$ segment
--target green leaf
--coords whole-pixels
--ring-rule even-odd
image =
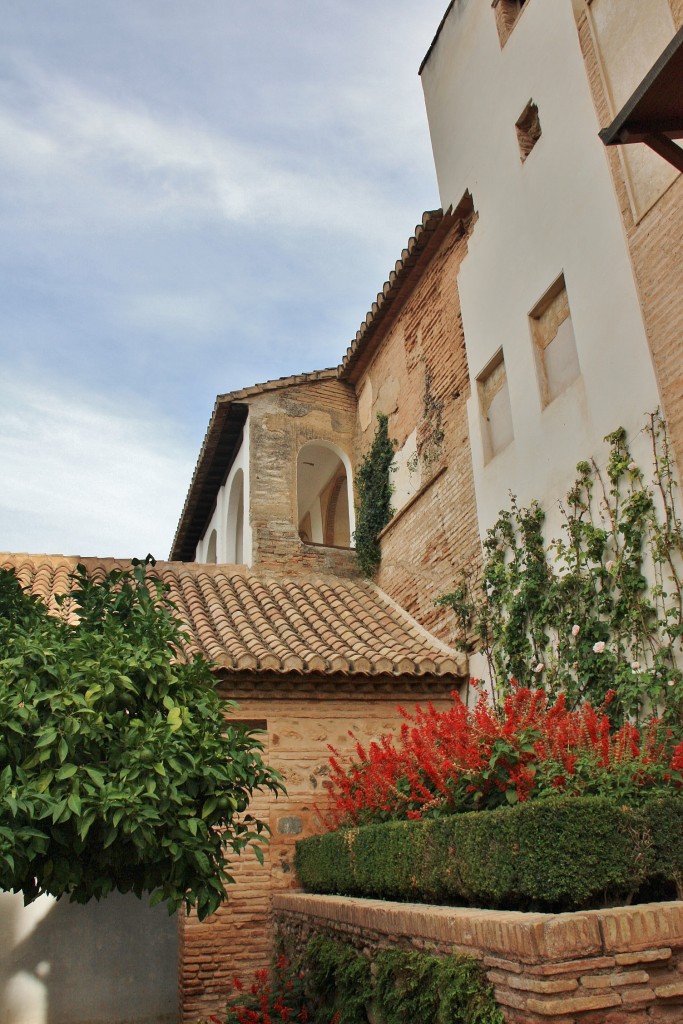
[[[75,775],[78,770],[77,766],[73,764],[67,764],[58,770],[56,777],[59,780],[67,779]]]
[[[85,769],[88,775],[98,788],[102,788],[104,785],[104,778],[103,774],[99,770],[95,769],[90,766],[86,766]]]
[[[67,804],[68,806],[76,816],[80,816],[81,812],[81,801],[78,795],[72,792],[67,799]]]
[[[201,813],[201,818],[205,819],[213,813],[217,807],[218,803],[217,799],[214,797],[210,797],[204,802]]]

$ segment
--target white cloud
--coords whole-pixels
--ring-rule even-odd
[[[215,128],[157,114],[130,100],[118,102],[87,90],[62,76],[46,74],[34,69],[23,69],[29,88],[30,104],[0,100],[0,134],[11,142],[0,150],[0,171],[14,194],[24,189],[27,202],[37,203],[42,216],[79,223],[96,220],[115,228],[127,220],[139,223],[220,217],[227,224],[267,223],[275,227],[318,227],[344,234],[358,230],[358,225],[390,220],[395,207],[380,184],[365,173],[366,160],[308,168],[305,161],[293,169],[291,155],[261,140],[258,145],[228,136]]]
[[[174,440],[170,423],[151,418],[142,410],[128,410],[114,405],[106,397],[61,393],[21,381],[4,379],[0,386],[0,549],[17,548],[33,552],[128,557],[151,551],[157,557],[166,557],[189,482],[194,454]]]

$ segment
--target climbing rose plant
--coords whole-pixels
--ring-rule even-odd
[[[578,477],[562,506],[563,528],[560,536],[547,541],[544,535],[545,513],[537,502],[521,508],[514,498],[484,539],[484,573],[464,572],[457,588],[439,601],[456,612],[459,647],[466,650],[479,649],[486,655],[495,701],[508,691],[512,677],[531,688],[541,685],[550,694],[563,693],[570,708],[587,698],[600,705],[610,690],[615,692],[608,711],[614,721],[640,720],[660,711],[668,723],[683,723],[683,676],[679,667],[683,653],[683,529],[676,502],[676,486],[665,425],[656,413],[648,421],[653,460],[651,484],[632,457],[623,428],[605,437],[610,449],[604,473],[594,461],[578,463]]]
[[[246,812],[253,792],[264,787],[277,794],[283,789],[280,777],[262,761],[259,740],[224,716],[236,705],[219,700],[209,665],[201,656],[188,661],[182,654],[184,637],[164,584],[136,559],[130,572],[115,571],[99,580],[89,579],[82,565],[77,568],[59,614],[49,614],[45,605],[25,593],[11,572],[0,573],[0,889],[22,891],[27,904],[43,893],[80,902],[103,897],[113,890],[151,895],[151,904],[166,901],[169,911],[195,908],[200,919],[218,909],[232,880],[227,859],[251,847],[260,859],[267,826]]]
[[[562,694],[554,701],[544,690],[531,690],[514,682],[500,705],[495,708],[482,688],[474,684],[477,700],[469,706],[454,692],[452,705],[445,710],[417,706],[413,712],[398,708],[404,720],[398,736],[386,735],[366,748],[357,742],[354,756],[346,761],[333,749],[330,764],[328,825],[333,828],[394,820],[433,818],[471,810],[486,810],[555,794],[609,796],[631,803],[680,789],[683,784],[683,745],[678,734],[659,720],[651,720],[642,731],[629,722],[615,728],[606,711],[615,693],[608,692],[605,705],[595,709],[588,701],[570,711]]]

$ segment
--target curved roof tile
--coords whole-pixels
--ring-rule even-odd
[[[460,679],[465,673],[465,659],[427,632],[373,583],[330,576],[298,576],[294,578],[258,572],[243,566],[158,562],[154,572],[165,583],[189,637],[187,653],[201,652],[220,668],[237,675],[265,672],[358,676],[389,675],[400,677],[430,674]],[[102,577],[108,570],[129,568],[131,563],[108,559],[0,554],[0,568],[13,569],[24,588],[41,598],[54,613],[57,609],[56,596],[67,591],[69,575],[80,561],[92,577]]]

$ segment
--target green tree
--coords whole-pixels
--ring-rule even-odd
[[[44,604],[23,592],[12,572],[0,571],[0,888],[23,892],[27,904],[44,892],[79,902],[102,898],[114,890],[150,895],[152,905],[166,900],[169,911],[195,907],[200,920],[218,908],[232,880],[227,859],[251,847],[261,861],[267,826],[246,812],[253,791],[266,788],[276,794],[284,789],[279,775],[263,763],[257,737],[224,717],[234,703],[219,700],[209,664],[200,657],[189,660],[182,652],[184,638],[165,585],[147,569],[147,559],[127,572],[115,571],[97,582],[78,565],[59,615],[49,615]]]

